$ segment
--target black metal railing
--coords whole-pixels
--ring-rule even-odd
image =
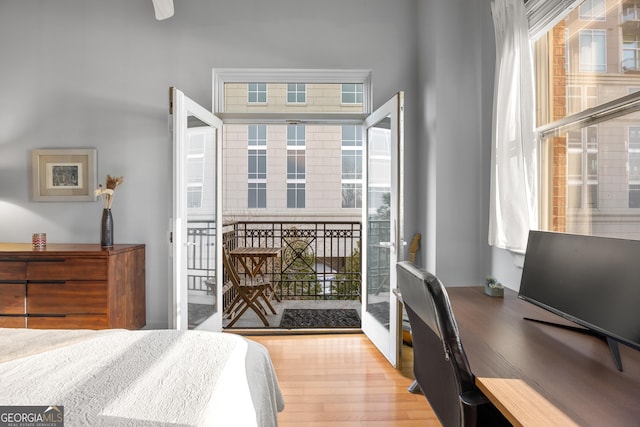
[[[314,300],[359,299],[361,290],[361,276],[360,243],[362,235],[362,228],[360,222],[236,222],[229,225],[229,247],[273,247],[281,249],[280,257],[270,259],[265,271],[267,277],[275,286],[277,292],[282,299],[309,299]]]
[[[223,244],[230,250],[237,247],[273,247],[281,249],[280,257],[270,259],[265,270],[267,280],[272,281],[281,299],[310,299],[314,300],[343,299],[359,299],[361,290],[361,276],[360,243],[362,235],[362,228],[360,222],[254,222],[247,221],[225,224],[223,228]],[[215,224],[211,221],[188,221],[188,285],[190,290],[211,291],[210,285],[215,282]],[[226,289],[224,301],[233,299],[233,289]]]
[[[206,291],[210,293],[212,289],[207,283],[215,283],[215,247],[216,235],[215,222],[211,221],[203,221],[189,220],[187,226],[187,272],[188,290]]]

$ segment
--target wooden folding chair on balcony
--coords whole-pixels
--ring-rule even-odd
[[[226,248],[223,248],[223,260],[224,268],[231,283],[237,293],[235,297],[224,312],[231,320],[227,327],[233,326],[236,322],[248,309],[252,309],[262,321],[266,327],[270,325],[265,315],[267,312],[259,300],[261,299],[275,315],[276,311],[270,302],[267,293],[267,289],[272,289],[270,283],[258,281],[245,281],[241,279]]]

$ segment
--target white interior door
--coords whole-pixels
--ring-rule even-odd
[[[170,235],[171,249],[170,267],[172,282],[169,309],[170,326],[175,329],[191,329],[222,330],[222,267],[221,249],[222,245],[221,202],[221,149],[222,121],[175,88],[171,88],[171,101],[173,144],[173,206]]]
[[[397,298],[393,290],[397,288],[395,265],[402,258],[403,233],[402,196],[403,130],[403,92],[400,92],[369,116],[364,123],[366,139],[365,154],[366,162],[363,219],[364,228],[363,249],[363,271],[362,328],[364,332],[395,368],[398,364],[400,349],[400,312]]]

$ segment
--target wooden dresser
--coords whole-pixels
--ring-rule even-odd
[[[31,244],[13,243],[0,243],[0,327],[80,329],[96,329],[115,328],[138,329],[146,324],[145,282],[145,246],[133,244],[114,245],[110,248],[103,248],[98,244],[48,244],[44,249],[33,249]]]

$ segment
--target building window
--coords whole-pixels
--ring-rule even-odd
[[[640,126],[630,126],[629,131],[628,156],[629,154],[628,180],[629,202],[628,204],[629,208],[640,208]]]
[[[302,83],[287,83],[287,103],[294,104],[302,104],[306,103],[306,84]]]
[[[363,85],[354,83],[342,83],[342,104],[362,104],[363,100]]]
[[[585,29],[579,31],[579,66],[581,72],[606,72],[606,30]]]
[[[623,37],[623,56],[622,65],[623,71],[636,71],[640,70],[640,35],[636,33],[632,34],[625,34]]]
[[[251,183],[251,181],[248,185],[248,208],[266,208],[266,183]]]
[[[287,149],[287,180],[305,180],[305,150]]]
[[[342,125],[342,164],[341,187],[342,208],[362,208],[362,127],[354,125]]]
[[[287,125],[287,147],[305,147],[306,143],[306,130],[304,125]]]
[[[287,208],[305,208],[306,175],[306,131],[304,125],[287,125]]]
[[[287,183],[287,208],[305,208],[305,191],[306,183]]]
[[[247,91],[248,97],[248,103],[267,103],[267,83],[248,83]]]
[[[205,166],[205,134],[193,133],[189,135],[189,140],[187,150],[187,168],[186,172],[187,176],[187,208],[201,208],[203,201],[204,172]]]
[[[247,152],[248,164],[248,208],[266,208],[266,191],[267,169],[267,146],[266,125],[248,125],[248,148]]]
[[[575,85],[567,85],[566,91],[567,103],[567,115],[575,114],[589,108],[596,107],[598,98],[597,95],[597,86],[591,85],[583,85],[579,86]]]
[[[598,126],[590,126],[567,133],[567,207],[575,209],[584,208],[598,208]]]
[[[579,9],[579,18],[582,20],[605,21],[605,0],[584,0]]]

